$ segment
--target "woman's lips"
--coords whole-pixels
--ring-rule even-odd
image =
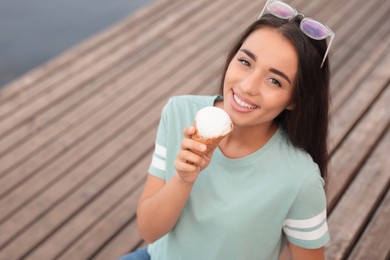
[[[257,106],[259,105],[254,104],[248,100],[244,98],[232,91],[232,96],[231,101],[232,107],[236,110],[240,112],[246,113],[251,112],[261,107]]]

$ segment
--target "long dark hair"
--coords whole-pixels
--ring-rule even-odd
[[[228,55],[220,84],[220,94],[222,94],[226,72],[231,61],[239,50],[246,39],[253,31],[263,27],[271,27],[276,29],[294,45],[298,54],[298,68],[296,80],[293,92],[293,99],[294,109],[284,111],[275,119],[281,128],[287,135],[291,143],[295,146],[309,153],[320,169],[322,177],[326,179],[327,174],[328,156],[327,137],[328,139],[329,105],[330,100],[329,91],[330,74],[328,57],[320,69],[321,63],[326,50],[327,45],[325,40],[320,41],[311,39],[302,33],[298,25],[303,18],[298,16],[291,20],[285,20],[266,14],[250,25],[236,42]]]

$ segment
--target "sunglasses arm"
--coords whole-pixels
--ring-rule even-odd
[[[324,55],[320,68],[322,68],[323,65],[327,57],[332,43],[335,35],[333,34],[331,37],[331,38],[327,46],[327,49]]]
[[[259,16],[258,17],[258,21],[260,19],[264,12],[268,4],[268,2],[271,0],[267,0]]]

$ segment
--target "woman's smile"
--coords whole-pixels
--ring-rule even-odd
[[[241,97],[236,93],[232,91],[232,100],[231,98],[232,107],[239,112],[246,113],[252,112],[252,111],[260,108],[259,106],[242,97]]]

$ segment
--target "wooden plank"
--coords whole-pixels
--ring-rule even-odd
[[[364,114],[368,111],[370,107],[382,93],[387,86],[390,79],[388,71],[390,64],[390,52],[386,52],[386,54],[369,75],[359,84],[354,86],[355,90],[349,97],[342,106],[333,116],[330,123],[330,149],[333,153],[337,148],[337,146],[341,144],[343,139],[346,138],[349,133]],[[386,50],[390,51],[390,45]]]
[[[383,42],[384,36],[388,36],[390,26],[382,21],[376,24],[382,14],[382,20],[387,18],[387,13],[386,8],[390,8],[388,4],[383,6],[384,10],[378,11],[377,7],[379,2],[369,1],[361,1],[358,3],[355,1],[349,1],[345,2],[340,1],[329,2],[325,3],[318,13],[315,13],[315,17],[327,24],[336,32],[335,40],[331,50],[332,67],[342,67],[334,71],[334,75],[332,78],[332,92],[344,91],[341,98],[333,92],[333,108],[335,101],[339,106],[343,97],[348,97],[351,93],[351,89],[354,89],[355,85],[364,79],[364,74],[357,73],[356,69],[361,68],[361,63],[370,61],[373,51],[379,59],[381,54],[387,53],[388,43],[387,39]],[[348,59],[344,56],[339,54],[339,49],[346,49],[346,54],[352,56],[352,59]],[[362,20],[368,14],[372,17],[370,21],[365,21],[363,28],[360,24]],[[353,43],[358,51],[351,48],[349,42]],[[363,36],[369,40],[358,40]],[[346,80],[350,80],[348,86],[346,89]],[[348,17],[348,23],[345,23],[345,17]],[[378,44],[382,51],[378,52]],[[311,2],[317,5],[321,4],[317,2]],[[354,27],[359,27],[359,30],[355,30]],[[373,15],[373,10],[378,12]],[[305,5],[301,7],[305,10]],[[375,30],[375,34],[370,33]]]
[[[324,9],[319,12],[319,16],[324,15],[322,21],[328,25],[336,34],[330,54],[332,61],[331,59],[332,70],[336,73],[339,69],[333,70],[344,64],[347,62],[346,55],[352,54],[349,52],[344,52],[340,51],[345,48],[343,47],[350,42],[354,43],[356,45],[360,45],[362,42],[356,42],[364,33],[369,32],[369,25],[362,26],[362,28],[358,30],[353,29],[360,24],[361,19],[366,16],[369,11],[371,11],[380,0],[376,1],[359,1],[359,6],[363,8],[357,8],[356,2],[346,1],[341,1],[343,6],[336,11],[329,6],[325,6]],[[345,22],[345,17],[348,17],[348,23]],[[376,11],[375,15],[379,12],[376,7],[375,11]]]
[[[331,83],[332,95],[340,106],[340,100],[345,101],[347,97],[351,94],[354,89],[356,83],[365,78],[356,73],[356,67],[370,59],[371,52],[377,52],[378,42],[380,42],[379,46],[387,49],[387,45],[382,42],[384,36],[388,36],[389,26],[383,22],[378,24],[374,23],[382,16],[382,20],[386,18],[387,13],[386,8],[390,8],[390,5],[383,5],[384,10],[378,10],[377,6],[379,2],[365,1],[359,4],[350,1],[345,3],[337,2],[342,4],[338,9],[334,5],[328,4],[318,13],[336,33],[335,41],[331,51],[333,77]],[[365,21],[364,26],[360,26],[360,22],[367,14],[368,12],[371,16],[370,20]],[[335,92],[343,91],[342,97],[335,96]],[[345,16],[349,18],[348,23],[343,22]],[[373,30],[377,31],[374,35],[370,34]],[[361,40],[362,37],[370,39],[368,40]],[[355,46],[353,50],[350,46],[351,44]],[[360,27],[356,31],[354,27]],[[353,57],[352,59],[346,58],[350,56]],[[347,84],[347,80],[352,81]],[[377,12],[373,15],[372,11]]]
[[[343,86],[333,96],[332,103],[332,114],[336,113],[348,100],[355,90],[357,85],[358,87],[373,71],[390,50],[390,39],[389,28],[387,31],[387,37],[381,39],[366,41],[365,40],[360,49],[369,50],[371,51],[360,51],[355,55],[359,58],[354,58],[349,61],[346,66],[342,67],[340,72],[335,74],[331,82],[333,89],[337,89],[339,86]],[[377,30],[375,35],[381,34],[386,27],[383,26]],[[345,68],[349,68],[349,72],[342,70]],[[365,55],[361,55],[363,52]]]
[[[388,190],[390,185],[390,162],[388,159],[388,154],[390,146],[390,131],[387,130],[387,134],[367,161],[364,166],[343,196],[340,201],[332,212],[328,222],[332,242],[326,246],[326,259],[346,259],[352,247],[356,241],[378,205]],[[370,257],[364,259],[385,259],[372,257],[375,254],[367,253]],[[385,238],[386,247],[385,245],[386,254],[389,249],[389,245]],[[368,251],[376,251],[376,245]]]
[[[338,41],[335,40],[335,46],[333,58],[337,61],[332,65],[333,71],[337,71],[352,57],[360,50],[359,46],[367,39],[373,37],[372,31],[377,29],[376,24],[380,21],[386,21],[390,6],[389,2],[377,0],[378,1],[367,1],[365,8],[359,8],[357,12],[353,12],[348,18],[348,22],[345,22],[345,17],[340,17],[341,26],[336,30],[337,36],[342,38],[342,46],[338,46]],[[377,7],[381,5],[381,9]],[[364,22],[360,22],[364,20]]]
[[[141,187],[142,187],[141,183],[138,183],[137,188],[131,195],[124,196],[125,200],[118,206],[111,211],[107,212],[107,215],[96,224],[96,226],[93,226],[93,230],[88,230],[87,235],[83,234],[83,236],[63,254],[55,257],[55,259],[78,259],[76,258],[87,259],[92,258],[97,250],[111,237],[124,227],[129,220],[129,216],[134,216],[130,221],[135,217],[135,210],[128,211],[127,208],[135,209],[139,197],[142,191]],[[135,243],[139,244],[138,236],[131,237],[126,241],[130,245]],[[133,221],[131,227],[133,232],[137,232]],[[112,257],[119,257],[120,255],[111,255],[111,259],[116,259]],[[46,259],[44,258],[39,258],[39,254],[36,259]],[[33,258],[37,255],[33,254],[31,255]],[[116,254],[121,252],[117,251]],[[126,185],[120,185],[123,187]]]
[[[364,162],[367,157],[377,144],[383,134],[389,126],[390,118],[388,111],[388,104],[390,101],[390,89],[388,86],[379,98],[372,106],[368,112],[364,116],[345,140],[333,155],[330,162],[328,192],[328,212],[332,211],[337,201],[356,174]]]
[[[334,75],[332,78],[331,87],[332,96],[337,104],[331,109],[335,110],[342,104],[341,99],[344,103],[355,89],[355,84],[364,79],[363,75],[357,74],[356,67],[370,59],[371,52],[378,47],[377,43],[381,41],[389,28],[386,24],[375,25],[376,20],[381,17],[386,17],[386,13],[383,9],[379,11],[374,2],[370,2],[369,4],[370,5],[358,10],[357,15],[350,16],[346,12],[344,16],[349,17],[348,23],[346,23],[341,19],[337,22],[342,24],[342,26],[334,28],[336,35],[335,42],[331,56],[332,60],[332,71]],[[378,13],[372,16],[370,21],[365,21],[364,26],[360,26],[360,21],[372,11],[371,8]],[[372,30],[377,32],[373,35],[371,34]],[[337,95],[341,90],[342,96]],[[352,4],[357,4],[354,2],[349,2]],[[355,27],[360,27],[357,31]],[[381,48],[387,48],[385,45]],[[366,10],[365,13],[361,10]],[[338,45],[339,40],[341,45]],[[386,4],[384,8],[386,11]],[[371,45],[376,47],[370,47]]]
[[[93,255],[93,259],[98,260],[113,259],[117,259],[117,258],[135,250],[138,248],[143,248],[147,246],[147,243],[143,241],[138,232],[136,220],[133,220],[127,225],[120,229],[118,233],[114,236],[112,240],[105,244],[103,248],[102,248]],[[131,209],[127,205],[123,205],[127,209]],[[143,188],[143,184],[140,188],[141,189]]]
[[[139,185],[137,179],[139,175],[144,176],[145,172],[139,172],[133,176],[129,175],[126,180],[119,181],[119,185],[127,186],[120,189],[111,189],[107,192],[105,191],[113,182],[118,183],[117,179],[121,177],[134,164],[145,156],[142,153],[129,164],[129,154],[135,149],[143,149],[146,140],[152,138],[152,133],[146,134],[139,134],[138,139],[134,140],[122,139],[123,140],[128,140],[127,147],[115,155],[115,159],[112,163],[101,166],[100,169],[95,167],[89,168],[85,165],[74,171],[73,175],[86,175],[84,171],[89,174],[94,173],[89,179],[82,188],[73,188],[68,195],[64,192],[69,192],[71,178],[66,179],[61,183],[55,185],[49,189],[41,196],[28,205],[21,211],[3,225],[1,229],[9,236],[13,235],[12,240],[5,244],[2,250],[2,254],[6,255],[9,259],[21,258],[35,249],[37,254],[55,254],[50,257],[38,258],[36,259],[55,259],[55,255],[72,243],[77,240],[79,236],[111,208],[119,200],[130,190]],[[70,233],[66,227],[70,223],[78,226],[79,228]],[[80,210],[87,211],[83,218],[75,218],[79,213]],[[43,242],[47,243],[53,247],[37,247]],[[56,232],[62,234],[67,233],[67,236],[52,236]],[[57,193],[62,196],[67,195],[64,199],[59,199]],[[149,122],[149,128],[157,122]],[[152,149],[149,147],[149,154]],[[48,205],[38,207],[43,204]],[[50,236],[50,240],[45,240]],[[99,196],[98,200],[95,196]]]
[[[389,236],[390,238],[390,193],[388,189],[387,194],[374,216],[370,221],[366,229],[355,246],[351,254],[348,258],[349,260],[370,259],[389,259],[390,255]],[[382,172],[389,171],[389,167],[382,169]],[[387,147],[386,154],[390,149],[390,147]],[[377,161],[372,163],[378,163]]]
[[[344,66],[340,68],[340,72],[333,77],[332,82],[332,94],[336,97],[334,101],[334,110],[338,110],[342,103],[345,102],[354,90],[355,85],[370,73],[370,67],[366,68],[364,64],[376,63],[380,61],[381,54],[386,55],[388,51],[390,43],[390,39],[389,35],[390,31],[390,26],[384,24],[371,28],[377,32],[373,35],[374,39],[367,41],[362,41],[360,45],[356,47],[358,50],[348,62],[349,66]],[[355,52],[357,50],[351,50]]]
[[[313,16],[309,17],[313,17],[317,20],[322,22],[326,24],[337,32],[338,32],[338,27],[342,26],[342,17],[350,17],[350,12],[352,12],[358,8],[365,5],[367,1],[361,0],[357,0],[352,3],[349,1],[309,1],[314,5],[320,7],[318,12]],[[338,36],[339,42],[342,37]]]

